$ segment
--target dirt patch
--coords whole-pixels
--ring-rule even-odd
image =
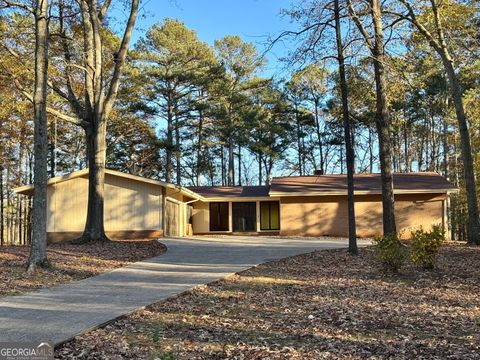
[[[32,275],[25,273],[26,263],[31,248],[24,246],[12,246],[0,247],[0,296],[15,295],[29,291],[83,279],[124,266],[133,262],[160,255],[166,251],[166,246],[155,240],[126,240],[124,241],[110,241],[102,243],[75,245],[65,243],[61,244],[53,244],[48,246],[48,258],[53,268],[46,270],[42,270]]]
[[[191,291],[136,312],[105,327],[80,336],[56,350],[56,356],[61,359],[120,358],[153,359],[400,359],[426,358],[480,359],[480,248],[450,244],[441,249],[437,270],[428,272],[421,271],[411,266],[398,275],[386,274],[378,267],[372,248],[362,248],[358,257],[351,256],[344,250],[321,251],[267,263],[205,286],[196,287]]]

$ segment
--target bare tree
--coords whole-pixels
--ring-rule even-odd
[[[47,166],[48,144],[47,113],[46,115],[48,59],[49,32],[48,25],[48,0],[38,0],[34,11],[35,17],[35,80],[33,101],[34,109],[34,183],[32,242],[30,256],[28,262],[28,271],[33,272],[39,267],[49,267],[46,248],[47,246],[47,235],[46,231],[47,217],[47,189],[48,175]]]
[[[354,188],[355,156],[352,144],[352,133],[350,123],[350,116],[348,98],[348,90],[345,67],[344,52],[341,30],[340,11],[339,0],[334,0],[334,7],[335,29],[337,52],[337,57],[339,72],[339,77],[342,106],[342,112],[344,127],[344,131],[346,154],[347,176],[348,198],[348,218],[349,240],[349,252],[357,255],[358,251],[356,236],[355,205]]]
[[[28,272],[34,272],[39,268],[49,267],[47,255],[47,234],[46,230],[47,220],[47,194],[48,172],[47,168],[48,160],[47,96],[48,59],[49,37],[49,7],[48,0],[38,0],[34,8],[29,6],[27,2],[19,2],[2,0],[0,4],[6,8],[19,8],[33,14],[35,22],[35,50],[34,81],[34,91],[31,99],[33,103],[34,117],[34,191],[32,217],[32,234],[31,249],[27,267]],[[3,210],[3,199],[2,201],[2,212]]]
[[[418,18],[414,9],[410,3],[406,0],[398,0],[404,5],[407,10],[407,16],[403,17],[411,22],[423,37],[427,40],[430,45],[438,54],[446,71],[451,95],[454,105],[461,142],[461,152],[464,165],[464,173],[468,210],[467,243],[480,245],[480,223],[476,189],[472,151],[469,129],[462,98],[462,92],[460,83],[454,63],[454,59],[450,51],[446,42],[445,31],[440,14],[437,0],[429,0],[431,12],[433,16],[433,32]]]
[[[385,65],[386,61],[382,19],[382,12],[379,0],[369,0],[369,11],[373,26],[373,37],[369,34],[367,30],[353,6],[351,0],[347,0],[349,12],[359,31],[362,35],[367,46],[372,56],[375,76],[376,100],[376,109],[375,120],[379,142],[379,150],[382,190],[383,224],[383,230],[384,234],[396,233],[396,228],[394,206],[393,174],[392,165],[392,150],[390,134],[390,120],[387,105],[387,94],[385,74]]]

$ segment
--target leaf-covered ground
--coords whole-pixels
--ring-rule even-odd
[[[56,357],[64,359],[245,359],[480,359],[480,249],[450,244],[441,249],[437,271],[424,272],[409,266],[399,275],[384,274],[376,264],[372,247],[361,249],[359,257],[352,257],[343,250],[322,251],[267,263],[205,286],[197,287],[192,290],[129,315],[105,327],[80,336],[56,350]]]
[[[27,274],[25,270],[30,248],[26,246],[0,246],[0,296],[14,295],[33,290],[87,278],[125,265],[164,253],[167,247],[155,240],[133,240],[131,241],[111,241],[103,243],[98,243],[78,245],[66,244],[52,244],[48,246],[48,258],[51,264],[51,270],[42,270],[34,274]]]

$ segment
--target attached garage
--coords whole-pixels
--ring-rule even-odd
[[[104,211],[105,229],[107,236],[113,239],[146,238],[157,238],[165,235],[172,236],[184,236],[188,231],[186,224],[186,202],[198,199],[196,195],[184,188],[160,181],[148,179],[112,170],[106,170],[105,179],[105,200]],[[88,195],[88,168],[63,176],[53,178],[49,180],[47,190],[48,194],[47,203],[47,233],[49,242],[58,242],[71,240],[77,238],[82,234],[86,220]],[[17,193],[29,196],[33,195],[33,185],[28,185],[15,189]]]

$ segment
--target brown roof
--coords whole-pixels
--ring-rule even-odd
[[[308,194],[317,193],[322,194],[347,192],[347,183],[345,174],[337,174],[333,175],[305,176],[299,176],[281,177],[273,178],[270,190],[270,195],[290,193]],[[437,190],[441,192],[448,190],[456,190],[455,186],[436,173],[430,172],[425,172],[421,173],[395,173],[393,177],[394,181],[394,190],[397,192],[433,192]],[[355,191],[373,193],[381,193],[381,181],[380,174],[356,174],[354,178]]]
[[[188,189],[206,198],[235,197],[261,197],[268,196],[269,190],[269,186],[235,186],[231,187],[223,186],[200,186],[196,187],[188,187]]]

